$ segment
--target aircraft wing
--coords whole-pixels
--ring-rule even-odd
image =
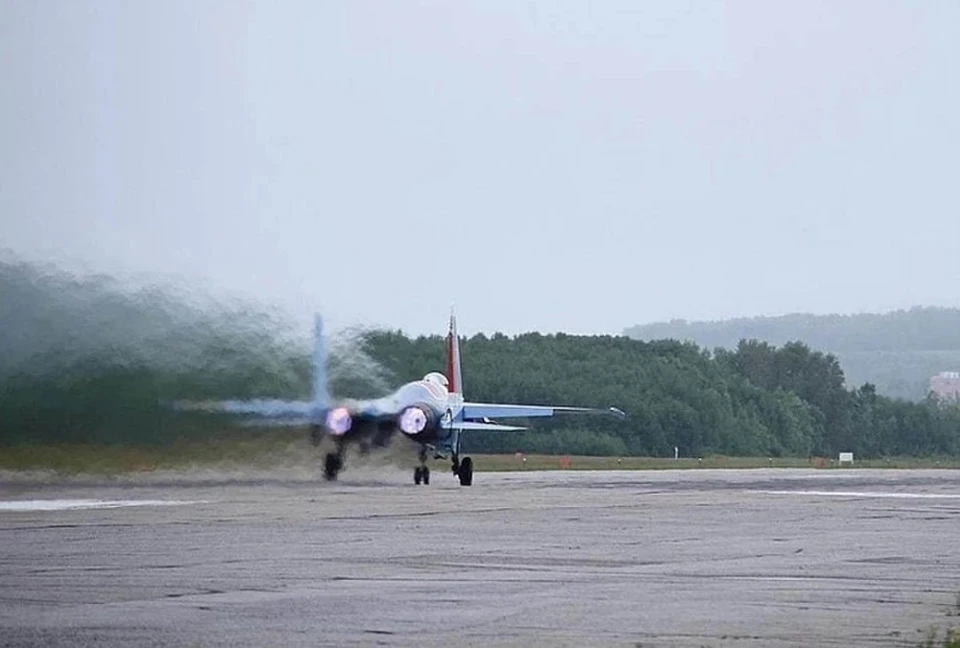
[[[464,403],[462,414],[463,418],[467,420],[478,419],[493,419],[547,417],[565,413],[598,414],[607,414],[616,416],[622,419],[626,417],[624,412],[614,407],[606,408],[595,408],[501,404],[471,403]]]

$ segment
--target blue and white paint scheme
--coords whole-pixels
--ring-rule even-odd
[[[329,480],[335,479],[342,468],[345,449],[349,443],[357,443],[363,451],[386,445],[394,434],[399,432],[419,444],[421,464],[414,472],[415,483],[429,483],[430,471],[426,464],[427,456],[452,459],[452,471],[463,485],[472,485],[473,460],[460,454],[462,434],[469,430],[516,431],[525,428],[494,422],[501,419],[548,417],[563,413],[584,414],[610,414],[624,419],[625,414],[617,408],[597,408],[483,403],[464,401],[459,339],[455,316],[451,314],[447,343],[446,372],[430,372],[420,380],[405,384],[394,392],[381,398],[369,400],[336,399],[330,395],[327,379],[327,353],[321,317],[317,316],[314,329],[313,385],[311,401],[267,399],[190,402],[178,402],[175,407],[185,410],[218,412],[248,417],[258,425],[304,426],[310,428],[312,441],[317,445],[325,438],[333,439],[336,449],[325,456],[324,475]]]

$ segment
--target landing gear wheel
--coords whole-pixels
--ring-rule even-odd
[[[342,467],[342,459],[337,453],[328,453],[325,458],[324,467],[324,476],[327,481],[332,481],[336,480],[338,474]]]
[[[422,469],[422,477],[424,485],[429,485],[430,481],[430,469],[425,465]]]
[[[473,475],[472,459],[469,457],[464,457],[461,461],[457,473],[461,486],[468,486],[472,485]]]

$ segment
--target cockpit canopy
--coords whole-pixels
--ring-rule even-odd
[[[439,372],[430,372],[422,379],[425,382],[437,385],[441,387],[445,390],[448,390],[449,382],[445,375]]]

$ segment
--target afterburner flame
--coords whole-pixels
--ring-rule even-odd
[[[340,436],[346,433],[350,428],[352,424],[352,419],[348,410],[342,407],[331,410],[327,415],[326,426],[331,434]]]
[[[426,427],[428,418],[425,412],[419,407],[413,406],[405,409],[401,414],[398,421],[398,426],[400,430],[406,434],[411,435],[420,434]]]

